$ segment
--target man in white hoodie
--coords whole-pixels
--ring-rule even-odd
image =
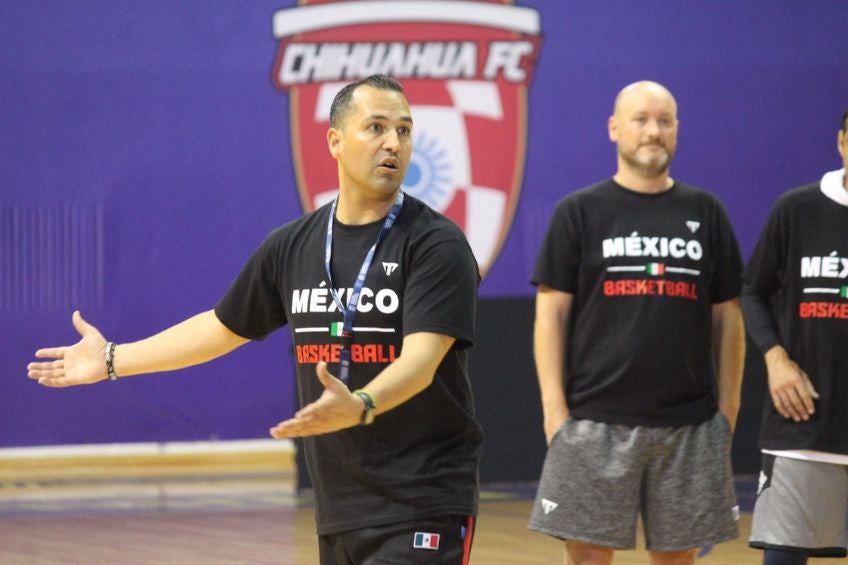
[[[848,357],[845,353],[848,338],[848,115],[846,109],[838,133],[838,149],[843,159],[843,169],[826,173],[820,182],[787,192],[777,201],[743,276],[742,304],[748,331],[766,357],[769,397],[765,403],[760,436],[763,464],[753,522],[750,546],[765,550],[763,565],[804,565],[809,557],[845,557],[848,546]]]

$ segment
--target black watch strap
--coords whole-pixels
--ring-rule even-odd
[[[376,405],[371,395],[363,390],[359,389],[352,392],[356,395],[363,401],[364,407],[360,422],[360,425],[370,425],[374,421]]]

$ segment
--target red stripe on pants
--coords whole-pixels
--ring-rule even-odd
[[[472,547],[475,527],[475,518],[469,515],[466,522],[466,534],[463,546],[463,554],[462,565],[469,565],[471,550]]]

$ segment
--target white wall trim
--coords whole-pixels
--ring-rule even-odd
[[[0,448],[0,460],[6,460],[40,458],[82,457],[138,456],[214,454],[259,453],[295,453],[294,443],[290,440],[257,439],[252,440],[203,441],[191,442],[157,442],[67,445]]]

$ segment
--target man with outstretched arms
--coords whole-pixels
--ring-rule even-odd
[[[848,327],[848,114],[844,112],[836,140],[844,168],[826,173],[819,182],[791,190],[778,199],[744,273],[742,300],[748,331],[765,356],[768,378],[768,396],[764,405],[759,444],[764,455],[749,545],[765,550],[762,562],[767,565],[803,565],[809,557],[845,557],[848,541]]]
[[[55,360],[30,363],[29,376],[45,386],[66,386],[179,368],[206,362],[288,324],[294,344],[301,410],[269,430],[274,439],[304,437],[307,462],[315,492],[320,564],[401,563],[466,564],[471,548],[478,497],[478,472],[482,435],[474,414],[467,364],[467,348],[472,344],[479,272],[468,243],[457,226],[400,189],[412,152],[412,115],[400,83],[378,74],[344,87],[333,101],[327,138],[329,150],[337,162],[340,188],[337,200],[270,233],[215,308],[139,342],[115,345],[75,313],[73,322],[83,339],[73,346],[38,350],[35,356]]]
[[[723,205],[710,193],[670,178],[668,169],[676,148],[678,125],[676,100],[663,85],[643,80],[625,87],[617,96],[608,126],[610,140],[617,145],[618,167],[614,177],[573,193],[557,204],[531,280],[538,286],[534,348],[544,414],[544,430],[549,446],[529,527],[565,541],[566,564],[609,564],[615,549],[635,548],[637,516],[641,514],[651,564],[692,564],[698,547],[738,537],[737,513],[730,461],[731,434],[737,416],[744,351],[744,329],[739,304],[741,257]]]

